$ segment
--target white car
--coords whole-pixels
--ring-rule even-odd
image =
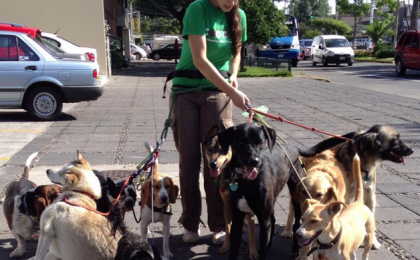
[[[142,48],[134,44],[130,44],[131,55],[134,55],[136,60],[140,60],[142,58],[146,58],[147,56],[147,55],[146,51]]]
[[[319,61],[324,66],[328,66],[329,63],[333,63],[337,65],[337,66],[342,63],[346,63],[350,66],[352,66],[354,61],[354,52],[346,38],[344,36],[336,35],[324,35],[320,36],[316,36],[313,40],[311,51],[312,65],[316,66]]]
[[[71,53],[86,54],[91,62],[93,62],[96,64],[98,73],[99,73],[99,65],[97,61],[97,50],[93,48],[86,47],[82,47],[67,40],[55,34],[50,33],[42,32],[42,36],[43,40],[48,42],[58,47],[65,52]]]

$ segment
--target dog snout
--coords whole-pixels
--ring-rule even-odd
[[[257,157],[251,157],[249,160],[249,166],[256,167],[259,163],[259,158]]]
[[[414,150],[411,148],[407,147],[406,155],[407,154],[406,156],[408,156],[414,153]]]
[[[51,169],[47,169],[47,171],[46,172],[48,176],[50,174],[52,170]]]
[[[167,203],[168,201],[168,196],[164,195],[162,196],[160,197],[162,198],[160,198],[162,202],[163,203]]]
[[[297,240],[298,239],[303,239],[304,238],[302,232],[301,228],[299,228],[296,232],[295,236]]]
[[[132,209],[134,207],[135,203],[133,199],[131,198],[126,198],[124,202],[126,210],[127,209]]]
[[[216,161],[211,161],[210,164],[210,168],[215,169],[213,168],[217,168],[217,164]]]

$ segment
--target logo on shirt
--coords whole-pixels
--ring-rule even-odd
[[[221,30],[217,30],[206,28],[206,36],[208,37],[217,38],[215,39],[211,39],[211,41],[218,42],[231,42],[230,40],[229,33],[228,35],[227,31]]]

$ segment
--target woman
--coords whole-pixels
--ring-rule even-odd
[[[201,160],[203,156],[204,164],[204,185],[208,210],[208,225],[213,234],[213,244],[223,244],[225,227],[223,212],[223,203],[219,193],[217,185],[209,173],[208,164],[201,146],[205,133],[214,125],[218,125],[222,130],[233,125],[232,118],[232,102],[241,109],[245,111],[245,104],[250,102],[245,94],[238,90],[237,76],[240,60],[240,53],[242,42],[246,41],[246,19],[245,14],[238,6],[238,0],[196,0],[187,8],[184,20],[183,36],[184,41],[180,60],[175,72],[172,90],[174,106],[174,118],[172,128],[177,149],[179,153],[180,181],[183,211],[181,221],[186,231],[183,237],[185,243],[194,243],[198,241],[200,232],[199,227],[201,211],[201,197],[199,185],[199,177]],[[231,71],[230,76],[226,71]]]

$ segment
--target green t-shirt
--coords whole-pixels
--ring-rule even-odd
[[[186,11],[183,22],[184,23],[183,34],[184,41],[183,43],[180,61],[175,70],[198,70],[194,65],[189,41],[188,40],[188,35],[206,35],[207,55],[208,60],[219,70],[229,71],[229,61],[233,58],[232,51],[232,45],[231,41],[227,36],[228,23],[227,20],[227,14],[220,9],[213,6],[210,0],[197,0],[190,4]],[[173,85],[196,86],[214,86],[208,79],[195,79],[180,77],[175,77],[173,80]],[[243,10],[239,9],[242,34],[242,42],[247,41],[246,28],[246,16]]]

